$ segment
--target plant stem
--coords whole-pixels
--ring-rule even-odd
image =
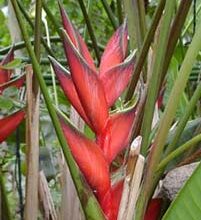
[[[114,29],[115,31],[117,29],[118,25],[116,18],[109,5],[107,1],[105,0],[101,0],[101,1],[106,12],[108,16],[108,18],[109,18]]]
[[[165,58],[166,57],[163,67],[162,73],[161,86],[165,78],[173,53],[178,40],[182,29],[187,16],[192,2],[192,0],[188,0],[190,1],[181,1],[181,2],[173,22],[169,36],[168,45],[166,54]]]
[[[65,159],[67,163],[75,185],[80,200],[86,217],[86,219],[99,220],[104,220],[105,218],[100,207],[91,190],[87,184],[84,178],[74,160],[70,150],[67,144],[61,127],[59,121],[57,114],[52,104],[52,101],[49,95],[44,81],[42,75],[40,67],[33,50],[31,45],[27,31],[18,6],[16,0],[11,0],[11,2],[15,11],[22,34],[27,47],[28,52],[32,60],[33,68],[38,80],[48,110],[54,126],[55,130],[63,151]]]
[[[0,205],[2,205],[2,208],[3,212],[1,213],[6,220],[12,220],[11,213],[8,200],[7,193],[5,185],[5,183],[1,167],[0,168],[0,185],[1,197],[2,197],[1,199],[2,203]]]
[[[155,54],[156,59],[155,59],[152,71],[151,79],[148,86],[147,101],[146,99],[145,110],[146,114],[144,116],[142,126],[142,138],[143,136],[142,142],[141,153],[144,155],[148,154],[147,153],[148,146],[149,140],[149,136],[151,131],[151,127],[152,123],[154,110],[155,108],[155,104],[158,93],[162,71],[163,65],[165,61],[166,50],[168,43],[169,32],[172,18],[175,6],[175,0],[171,0],[173,1],[166,1],[165,10],[163,20],[162,20],[160,29],[162,30],[160,33],[159,37],[159,41],[157,45],[156,46],[156,56]]]
[[[156,172],[159,172],[165,168],[168,164],[168,163],[174,159],[179,156],[183,153],[190,149],[190,148],[195,147],[193,146],[201,141],[201,134],[199,134],[193,138],[169,154],[160,162],[157,168]]]
[[[24,8],[23,4],[18,0],[17,1],[17,2],[21,11],[28,23],[32,29],[33,31],[34,29],[34,25],[28,14]],[[42,37],[41,35],[41,41],[48,54],[54,57],[54,54],[50,47],[49,47],[45,41]]]
[[[169,144],[165,153],[166,155],[172,151],[175,147],[183,131],[188,120],[194,109],[196,104],[200,98],[201,96],[201,84],[200,82],[196,89],[186,109],[184,114],[180,120],[177,126],[174,136],[172,140]]]
[[[23,41],[16,43],[13,45],[7,46],[9,47],[5,47],[0,50],[0,54],[2,55],[7,54],[9,50],[10,50],[13,46],[14,50],[18,50],[24,48],[25,46],[25,42]],[[50,40],[51,42],[55,42],[58,43],[56,42],[61,42],[61,41],[60,37],[56,36],[52,36],[51,38],[50,36]],[[34,43],[34,39],[32,39],[29,41],[33,44]],[[42,37],[45,42],[47,38],[46,37]]]
[[[158,131],[151,150],[147,164],[146,174],[140,195],[138,200],[138,204],[137,215],[138,216],[137,220],[141,217],[150,196],[152,195],[155,185],[160,177],[157,172],[155,172],[160,161],[163,151],[167,136],[169,130],[173,121],[177,108],[179,104],[180,97],[181,97],[186,85],[187,81],[192,69],[194,63],[199,52],[201,48],[201,40],[200,42],[201,34],[201,23],[200,23],[194,36],[191,44],[188,50],[184,59],[173,88],[172,90],[162,118],[160,122]]]
[[[139,77],[143,67],[145,59],[146,59],[150,45],[152,41],[157,27],[161,17],[164,7],[166,0],[161,0],[156,10],[150,27],[148,31],[144,40],[143,45],[140,51],[139,56],[137,59],[136,65],[131,81],[126,95],[125,102],[128,102],[132,97],[134,93],[135,88],[137,84]]]
[[[98,61],[99,64],[100,62],[100,53],[97,43],[95,35],[92,27],[91,22],[88,16],[83,0],[78,0],[81,9],[86,23],[88,30],[88,32],[92,42],[94,51],[95,51],[96,57]]]
[[[27,164],[26,187],[25,210],[25,220],[33,220],[37,219],[38,215],[38,194],[39,172],[39,128],[40,106],[40,91],[39,86],[36,75],[27,74],[27,104],[27,139],[26,137],[27,150],[26,154],[27,158]],[[41,46],[41,25],[42,5],[41,0],[36,0],[35,5],[35,14],[34,37],[34,50],[36,59],[40,64]]]
[[[117,0],[117,11],[118,15],[119,25],[121,25],[123,21],[122,7],[122,1],[121,0]]]
[[[31,59],[27,57],[16,57],[14,58],[19,59],[23,62],[27,63],[31,63]],[[41,58],[40,60],[40,64],[47,65],[51,64],[50,63],[49,59],[47,58]],[[60,59],[56,60],[61,64],[64,65],[68,64],[67,63],[66,59]],[[4,56],[0,56],[0,61],[2,61],[5,57]]]

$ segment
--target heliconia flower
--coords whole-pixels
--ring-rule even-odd
[[[14,86],[18,88],[19,88],[23,85],[25,78],[25,76],[24,75],[19,77],[18,78],[11,81],[11,75],[12,71],[11,70],[1,69],[0,67],[0,94],[2,94],[3,90],[10,86]],[[0,66],[2,66],[9,63],[10,62],[14,59],[14,51],[12,47],[11,49],[7,55],[2,61],[0,64]]]
[[[134,67],[135,56],[134,53],[126,59],[128,40],[128,34],[126,22],[118,28],[109,41],[102,56],[99,69],[95,67],[93,60],[86,45],[79,33],[72,25],[65,11],[60,4],[60,10],[64,29],[63,32],[63,43],[66,57],[68,61],[68,66],[70,71],[67,70],[54,59],[50,57],[50,60],[56,75],[65,94],[73,106],[86,123],[92,130],[95,134],[95,139],[91,140],[81,133],[67,121],[60,117],[62,128],[67,141],[73,156],[88,183],[93,190],[108,220],[116,220],[120,203],[123,186],[123,181],[119,182],[114,185],[111,184],[110,175],[110,166],[120,152],[124,150],[129,145],[135,116],[135,106],[126,111],[109,114],[110,107],[114,105],[119,96],[123,93],[131,78]]]
[[[0,143],[4,141],[17,127],[22,121],[23,120],[25,116],[25,111],[23,110],[21,110],[9,116],[5,117],[1,119],[0,120]]]

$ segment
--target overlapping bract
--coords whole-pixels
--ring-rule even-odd
[[[129,82],[134,66],[134,55],[125,61],[128,41],[127,27],[126,23],[119,27],[112,37],[107,45],[102,57],[99,69],[96,68],[86,45],[78,32],[70,22],[63,8],[60,6],[62,20],[64,29],[63,32],[63,40],[65,52],[68,62],[70,72],[63,67],[54,59],[50,58],[53,67],[62,88],[65,94],[71,103],[86,123],[94,132],[96,136],[95,140],[89,139],[78,131],[68,122],[61,118],[61,124],[68,143],[75,159],[89,184],[93,189],[108,220],[116,220],[122,191],[122,181],[112,185],[110,178],[110,173],[109,169],[112,162],[120,152],[128,146],[130,139],[132,127],[135,115],[135,109],[133,108],[125,112],[110,114],[109,109],[115,102],[125,89]]]
[[[4,141],[17,127],[22,121],[23,120],[25,116],[25,111],[23,110],[19,110],[21,111],[16,112],[13,114],[4,118],[0,119],[0,143]],[[1,69],[0,67],[0,95],[2,94],[3,90],[9,87],[10,86],[14,86],[18,88],[22,86],[24,82],[25,78],[24,76],[20,77],[15,80],[10,81],[11,75],[11,70]],[[0,64],[0,66],[2,66],[10,62],[14,59],[14,52],[12,48],[7,55]]]
[[[11,70],[1,69],[0,67],[0,94],[2,94],[3,90],[10,86],[14,86],[18,88],[19,88],[23,85],[25,78],[25,76],[23,76],[11,81],[11,75],[12,71]],[[0,66],[6,65],[14,59],[14,51],[12,47],[11,49],[7,55],[2,61],[0,64]]]

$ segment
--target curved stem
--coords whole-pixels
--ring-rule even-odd
[[[186,151],[193,147],[195,147],[193,146],[201,141],[201,134],[200,134],[196,136],[181,146],[179,147],[164,158],[159,164],[157,168],[156,172],[159,172],[165,168],[168,164],[170,162],[174,159],[179,156]]]
[[[165,153],[166,153],[166,155],[172,151],[175,147],[183,131],[188,120],[194,109],[196,104],[200,98],[201,96],[201,84],[200,82],[196,89],[186,109],[184,114],[180,120],[177,126],[174,136],[172,140],[169,144]]]

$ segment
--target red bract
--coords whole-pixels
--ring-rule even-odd
[[[11,70],[1,69],[0,67],[0,94],[2,94],[3,90],[10,86],[14,86],[18,88],[22,86],[24,82],[25,78],[24,76],[18,78],[14,80],[10,81],[12,71]],[[2,61],[0,64],[0,66],[6,65],[7,64],[13,60],[14,58],[14,52],[13,48],[12,48],[7,55]]]
[[[0,119],[0,143],[2,142],[14,131],[24,118],[25,116],[25,114],[24,110],[21,110],[9,116]],[[0,70],[0,95],[2,94],[3,90],[9,87],[10,86],[14,86],[18,88],[22,86],[24,82],[25,78],[25,76],[22,76],[16,79],[12,80],[10,80],[11,74],[11,70],[1,69]],[[7,55],[0,64],[0,66],[2,66],[10,62],[14,59],[14,52],[13,48],[12,48]]]
[[[2,119],[0,119],[0,143],[2,142],[14,131],[24,118],[25,114],[24,110],[21,110],[9,116],[5,117]]]
[[[66,138],[73,155],[77,163],[84,175],[88,183],[93,190],[108,220],[116,220],[117,216],[122,192],[123,182],[121,181],[111,186],[109,169],[112,162],[120,152],[126,148],[130,141],[132,127],[135,116],[135,107],[123,112],[119,112],[114,114],[110,114],[109,110],[125,89],[131,77],[134,66],[134,55],[125,60],[127,50],[128,38],[127,27],[126,23],[119,27],[112,37],[107,45],[102,57],[99,70],[95,66],[92,58],[88,50],[86,45],[77,30],[74,28],[62,7],[60,7],[61,15],[64,28],[63,33],[63,40],[65,52],[68,62],[70,73],[54,59],[50,58],[52,65],[63,90],[71,103],[83,119],[91,128],[94,132],[96,136],[95,140],[91,140],[86,137],[75,129],[70,123],[61,118],[61,124]]]

